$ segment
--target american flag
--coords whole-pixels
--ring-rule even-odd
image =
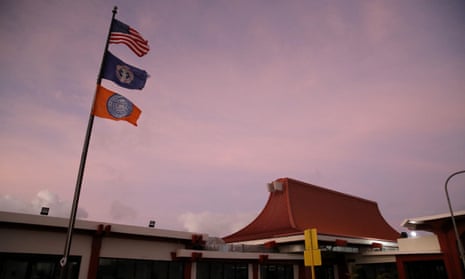
[[[149,49],[148,41],[141,36],[139,32],[122,22],[118,20],[114,19],[112,24],[109,43],[116,44],[124,44],[128,46],[134,53],[140,57],[148,53]]]

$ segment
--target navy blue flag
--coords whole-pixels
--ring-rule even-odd
[[[130,89],[142,89],[145,85],[148,75],[146,71],[139,69],[124,62],[118,58],[108,51],[107,50],[105,58],[103,69],[102,78],[108,79],[114,82],[122,87]]]

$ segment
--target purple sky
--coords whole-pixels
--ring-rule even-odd
[[[378,202],[382,215],[398,231],[402,219],[448,212],[443,183],[451,173],[465,168],[465,3],[461,1],[262,1],[39,1],[7,0],[0,3],[0,64],[1,101],[0,106],[0,210],[38,213],[41,206],[51,206],[50,215],[67,217],[73,196],[86,127],[113,6],[119,6],[117,18],[138,30],[151,44],[151,53],[139,59],[124,45],[110,45],[111,52],[126,62],[146,70],[151,76],[142,92],[125,90],[105,80],[102,85],[131,99],[142,111],[138,126],[99,118],[95,119],[80,201],[80,216],[86,219],[146,226],[152,218],[160,228],[203,232],[218,236],[230,234],[250,222],[263,208],[268,197],[266,183],[281,177],[289,177]],[[454,209],[465,209],[465,178],[464,174],[453,179],[449,186]]]

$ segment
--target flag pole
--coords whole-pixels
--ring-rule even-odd
[[[86,134],[82,152],[78,174],[76,184],[74,195],[73,202],[70,215],[67,236],[63,256],[60,261],[61,269],[61,273],[60,277],[66,276],[67,272],[63,272],[66,270],[71,246],[73,229],[74,229],[82,183],[86,161],[92,130],[94,120],[94,116],[92,112],[94,106],[95,100],[95,96],[97,92],[98,88],[96,88],[96,93],[94,94],[94,98],[92,102],[91,113],[90,111]],[[109,30],[107,37],[105,48],[100,67],[97,80],[97,85],[101,84],[103,68],[105,59],[105,55],[108,49],[112,25],[116,15],[117,11],[117,6],[114,6],[112,13],[113,13],[111,22]]]

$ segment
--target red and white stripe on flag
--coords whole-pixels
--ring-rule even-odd
[[[127,45],[134,53],[140,57],[148,53],[149,49],[148,41],[143,38],[134,28],[129,27],[129,34],[125,33],[117,32],[112,32],[110,35],[110,43],[117,44],[121,43]]]

